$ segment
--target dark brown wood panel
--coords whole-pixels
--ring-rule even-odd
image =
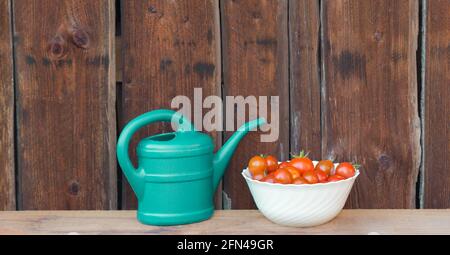
[[[148,111],[163,108],[171,108],[172,99],[180,94],[193,99],[194,88],[202,88],[203,98],[210,95],[220,95],[220,77],[221,73],[220,58],[220,40],[216,39],[220,36],[218,5],[217,0],[171,1],[161,0],[157,1],[122,1],[122,33],[123,63],[124,67],[120,119],[121,127],[133,118]],[[130,152],[135,159],[135,148],[139,140],[148,135],[171,130],[169,125],[158,124],[150,126],[138,132],[131,144]],[[135,195],[125,181],[122,196],[122,208],[127,209],[136,208]],[[213,132],[216,144],[220,145],[220,136]],[[208,109],[204,109],[204,115]]]
[[[362,165],[360,176],[357,180],[347,203],[347,207],[356,208],[415,208],[416,184],[420,159],[420,126],[418,116],[417,89],[416,54],[418,30],[418,1],[409,0],[389,1],[391,0],[375,1],[341,0],[342,1],[323,1],[323,52],[325,72],[324,80],[325,84],[322,102],[323,124],[323,141],[322,148],[324,157],[336,157],[336,161],[356,161]]]
[[[319,1],[313,0],[290,0],[289,5],[289,23],[290,45],[290,108],[291,115],[290,144],[291,152],[296,153],[302,150],[308,151],[311,159],[320,159],[321,155],[321,106],[320,83],[320,51],[319,42],[320,12],[320,6]]]
[[[288,26],[287,22],[288,16],[287,1],[263,0],[234,1],[226,0],[221,2],[221,10],[223,38],[222,40],[224,71],[224,96],[279,96],[279,139],[274,142],[267,143],[260,142],[261,132],[252,132],[243,139],[232,158],[225,176],[224,187],[227,198],[224,204],[234,209],[254,208],[255,206],[241,173],[242,169],[245,168],[250,157],[257,154],[273,154],[282,159],[287,159],[289,151],[289,99],[288,46]],[[225,132],[225,139],[231,136],[232,132]],[[269,114],[269,122],[272,121]],[[270,98],[266,101],[271,102]]]
[[[115,146],[116,135],[115,120],[114,0],[91,1],[87,0],[54,1],[50,0],[18,0],[13,3],[15,57],[17,82],[18,154],[19,188],[19,209],[115,209],[117,202]]]
[[[426,44],[425,80],[424,89],[425,91],[424,132],[424,208],[450,208],[450,1],[446,0],[432,0],[427,2],[426,25]]]
[[[0,148],[2,148],[0,151],[0,210],[15,210],[16,206],[15,195],[15,177],[14,154],[14,93],[13,72],[12,49],[12,40],[10,6],[10,0],[4,0],[0,2]]]

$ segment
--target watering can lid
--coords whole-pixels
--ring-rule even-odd
[[[154,158],[165,158],[182,157],[199,155],[213,152],[214,148],[213,142],[210,136],[197,131],[185,131],[183,132],[173,132],[160,134],[148,137],[140,141],[137,148],[137,153],[139,157]]]

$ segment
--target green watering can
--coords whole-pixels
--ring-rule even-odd
[[[138,205],[137,218],[141,223],[153,225],[171,225],[186,224],[205,220],[210,218],[214,211],[213,201],[214,193],[223,175],[227,165],[240,140],[251,130],[264,123],[264,119],[257,119],[245,124],[237,130],[217,153],[213,155],[214,145],[211,137],[195,130],[193,125],[180,114],[174,111],[161,109],[148,112],[130,121],[124,128],[118,139],[117,148],[118,161],[123,171],[138,199]],[[144,126],[156,122],[172,122],[178,125],[176,132],[160,134],[148,137],[140,141],[137,148],[138,168],[134,167],[129,157],[128,150],[132,135],[138,130]]]

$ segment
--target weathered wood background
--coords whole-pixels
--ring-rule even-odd
[[[273,143],[259,143],[259,134],[251,134],[239,145],[216,196],[216,208],[235,209],[253,208],[254,204],[240,173],[250,156],[257,153],[274,154],[286,160],[291,152],[307,150],[314,159],[332,157],[339,161],[356,161],[362,164],[361,174],[347,203],[348,208],[450,208],[450,0],[194,0],[190,1],[138,0],[117,1],[111,0],[0,0],[0,210],[59,209],[131,209],[137,207],[134,196],[116,163],[115,146],[117,136],[124,124],[138,115],[157,108],[170,108],[170,101],[177,95],[193,96],[194,87],[203,88],[203,96],[279,96],[280,139]],[[138,132],[132,146],[142,137],[169,129],[164,125],[155,125]],[[218,147],[230,136],[231,132],[212,132]]]

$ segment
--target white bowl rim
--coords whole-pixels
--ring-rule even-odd
[[[318,186],[335,185],[339,183],[350,182],[357,178],[360,173],[360,171],[356,169],[355,174],[355,175],[351,177],[346,179],[333,182],[322,183],[308,184],[291,184],[271,183],[255,180],[249,177],[246,173],[248,173],[248,168],[245,168],[241,173],[244,178],[248,181],[259,184],[263,185],[274,186],[280,186],[287,187],[285,186],[292,187],[313,187]],[[333,164],[337,165],[340,163],[335,163]],[[312,161],[315,163],[318,161]]]

